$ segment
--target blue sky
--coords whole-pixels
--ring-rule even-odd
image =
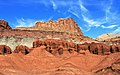
[[[0,19],[3,19],[9,22],[9,25],[14,28],[16,27],[25,26],[25,27],[34,26],[36,21],[47,21],[51,19],[54,20],[58,20],[58,18],[67,18],[69,17],[74,18],[74,19],[78,24],[82,31],[83,31],[84,35],[94,38],[104,33],[119,33],[120,31],[120,0],[0,0]]]

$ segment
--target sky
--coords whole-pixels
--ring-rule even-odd
[[[26,27],[34,26],[36,21],[45,21],[45,22],[52,19],[52,20],[56,20],[56,21],[60,18],[73,18],[78,24],[84,34],[84,35],[88,36],[92,38],[95,38],[100,35],[106,33],[119,33],[120,31],[120,0],[0,0],[0,19],[3,19],[7,21],[12,28],[19,27],[23,26]]]

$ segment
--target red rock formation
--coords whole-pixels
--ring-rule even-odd
[[[0,53],[1,55],[10,54],[12,53],[10,47],[9,47],[5,45],[0,45]]]
[[[101,55],[102,53],[102,45],[98,43],[91,43],[89,47],[91,53],[96,54],[100,53]]]
[[[39,28],[37,29],[42,28],[40,29],[45,31],[47,30],[50,31],[48,30],[56,31],[65,32],[75,35],[83,35],[82,31],[80,29],[77,24],[72,18],[68,18],[66,19],[60,18],[59,20],[58,18],[58,22],[51,20],[47,22],[37,22],[35,26],[35,28]]]
[[[33,30],[17,30],[15,29],[9,30],[5,30],[0,32],[1,35],[0,36],[2,37],[4,36],[8,38],[9,37],[13,37],[18,39],[18,38],[22,39],[26,37],[38,39],[44,39],[42,40],[36,40],[33,42],[33,46],[32,51],[27,47],[22,45],[16,47],[16,50],[15,48],[14,53],[8,56],[0,56],[0,74],[5,75],[9,74],[12,75],[59,75],[75,75],[73,74],[80,75],[119,75],[120,73],[120,45],[108,45],[101,43],[92,43],[76,44],[72,42],[76,40],[78,42],[88,42],[88,37],[83,36],[82,32],[81,31],[75,22],[70,18],[66,19],[59,19],[58,22],[50,20],[51,21],[45,22],[40,22],[36,23],[36,26],[32,27],[30,27],[31,29],[33,28]],[[10,54],[11,52],[10,48],[4,45],[1,45],[0,48],[0,54]],[[67,42],[66,40],[71,41],[71,42]],[[50,36],[51,39],[47,39]],[[59,37],[59,40],[55,40],[56,38],[58,39]],[[34,30],[37,28],[39,30]],[[101,55],[105,55],[106,56],[101,56]],[[46,38],[47,40],[43,40]],[[18,53],[21,52],[22,54]]]
[[[77,51],[77,45],[71,42],[68,42],[60,40],[52,40],[48,39],[50,40],[43,40],[45,41],[37,40],[33,42],[33,46],[34,48],[42,46],[46,46],[46,50],[54,55],[60,55],[64,54],[64,51],[69,51],[67,52],[71,53],[75,51]]]
[[[17,48],[14,50],[14,53],[19,53],[20,52],[25,55],[29,53],[30,51],[30,49],[26,46],[20,45],[15,47]]]
[[[77,24],[72,18],[64,19],[61,18],[61,19],[59,19],[58,21],[53,21],[53,20],[51,20],[47,22],[37,22],[36,25],[32,27],[26,27],[24,28],[23,26],[22,28],[16,28],[16,29],[7,30],[7,29],[10,29],[11,27],[9,27],[9,25],[7,25],[8,23],[6,22],[4,23],[4,20],[1,20],[1,25],[4,25],[4,24],[7,25],[7,27],[6,26],[3,26],[6,27],[7,29],[4,28],[2,28],[5,29],[4,31],[0,31],[0,33],[1,35],[0,35],[0,39],[4,37],[7,38],[9,40],[9,38],[11,38],[11,37],[17,41],[13,43],[21,42],[22,39],[24,39],[24,38],[30,38],[31,39],[30,42],[31,42],[30,45],[27,45],[31,47],[32,46],[32,42],[34,39],[60,39],[60,40],[64,40],[64,41],[70,41],[75,43],[75,42],[78,42],[79,43],[80,42],[81,43],[81,42],[84,43],[86,40],[87,42],[95,41],[92,39],[83,35],[82,31],[80,29]],[[13,48],[14,49],[15,46],[10,44],[10,43],[9,46],[12,46],[11,49]],[[27,41],[25,42],[26,43]],[[5,41],[6,41],[6,40]],[[28,40],[29,41],[29,40]],[[1,42],[0,43],[1,43]]]
[[[0,20],[0,30],[7,29],[11,29],[11,27],[7,24],[9,23],[4,20]]]
[[[101,54],[99,55],[106,54],[110,54],[111,53],[110,50],[110,46],[105,44],[99,43],[92,43],[89,45],[89,49],[91,53],[96,54]]]
[[[98,55],[92,54],[79,54],[71,56],[70,53],[66,52],[63,54],[62,55],[66,56],[64,57],[56,57],[49,53],[50,52],[45,51],[46,47],[44,46],[40,46],[42,47],[35,48],[28,54],[25,56],[24,56],[20,54],[15,54],[15,53],[8,56],[0,56],[0,74],[3,75],[9,75],[7,74],[14,75],[119,75],[120,67],[120,53],[115,53],[105,56]],[[85,52],[80,52],[83,53],[87,53]],[[70,56],[72,57],[67,57]]]
[[[120,46],[118,45],[112,45],[112,46],[101,43],[93,43],[95,42],[91,43],[77,44],[70,42],[68,42],[60,40],[54,40],[50,39],[52,40],[37,40],[33,42],[33,48],[39,47],[42,46],[46,46],[46,50],[51,53],[55,55],[60,55],[64,54],[64,51],[69,51],[67,52],[72,53],[76,52],[80,53],[82,49],[82,52],[89,50],[90,52],[91,53],[99,55],[109,55],[111,53],[120,52]]]
[[[28,56],[41,57],[54,57],[52,54],[46,51],[46,46],[41,46],[36,48],[35,48],[31,51],[32,52],[28,54]]]

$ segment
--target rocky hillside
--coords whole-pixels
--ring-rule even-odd
[[[26,55],[22,55],[21,53],[18,54],[14,53],[6,56],[0,55],[0,75],[120,75],[120,53],[115,53],[108,55],[103,56],[99,55],[97,55],[89,53],[89,51],[84,51],[84,53],[78,53],[70,51],[71,52],[64,51],[64,53],[60,52],[61,56],[60,56],[56,53],[57,56],[56,56],[52,54],[47,51],[45,46],[41,46],[41,47],[34,48],[30,53]],[[61,49],[58,50],[61,51]]]
[[[120,44],[120,33],[116,34],[111,33],[107,34],[103,34],[97,37],[96,40],[100,42],[102,42],[108,44]]]
[[[116,38],[119,39],[119,37],[111,38],[107,35],[101,37],[100,39],[102,38],[103,39],[108,37],[110,39],[108,39],[96,41],[86,36],[85,37],[75,21],[73,19],[69,18],[67,19],[60,19],[57,21],[53,21],[51,20],[47,22],[37,22],[34,27],[29,27],[27,28],[23,27],[12,29],[6,21],[2,20],[0,22],[0,50],[0,75],[120,75],[120,42],[118,39],[115,43],[115,41]],[[112,39],[112,44],[110,44],[110,43]],[[114,40],[115,44],[113,44],[113,40]]]
[[[20,45],[24,45],[31,48],[32,46],[33,41],[36,39],[44,40],[47,39],[59,39],[71,42],[78,43],[90,42],[94,41],[94,40],[86,36],[85,37],[75,21],[71,18],[67,18],[69,19],[59,19],[58,22],[50,20],[51,21],[45,22],[38,22],[34,25],[36,26],[25,28],[23,27],[12,29],[11,28],[6,21],[1,20],[0,23],[1,24],[0,28],[2,28],[2,31],[0,31],[0,45],[5,45],[9,46],[12,50],[14,50],[16,46]]]

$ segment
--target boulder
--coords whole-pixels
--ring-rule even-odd
[[[7,54],[11,54],[12,52],[10,47],[5,45],[0,45],[0,54],[3,55]]]
[[[15,47],[17,48],[14,50],[14,53],[19,53],[20,52],[25,55],[29,53],[30,51],[30,49],[26,46],[20,45]]]
[[[120,45],[111,45],[110,47],[110,51],[111,53],[120,52]]]

